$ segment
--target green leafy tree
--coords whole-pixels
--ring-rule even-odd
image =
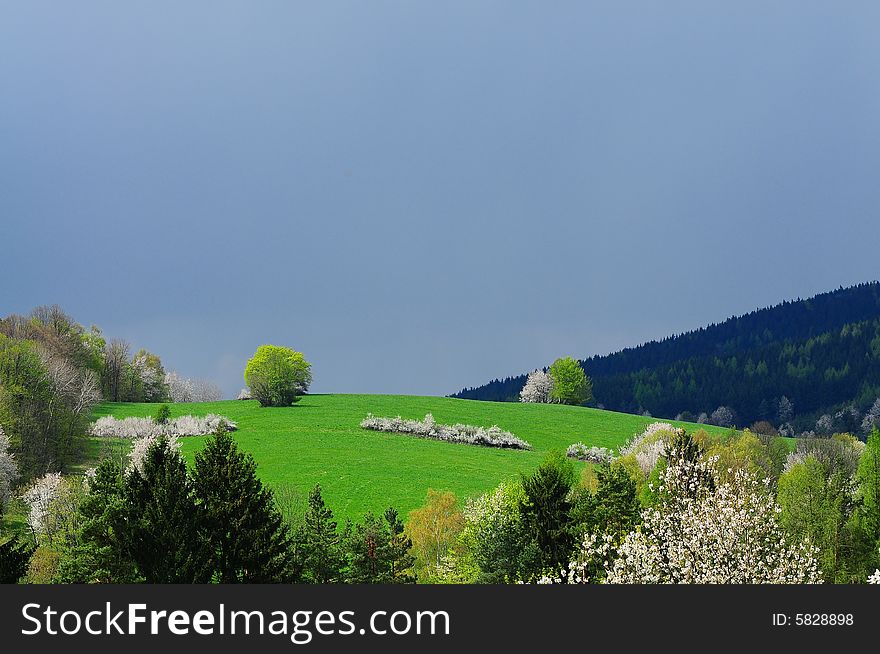
[[[574,405],[580,405],[592,400],[592,384],[578,361],[571,357],[564,357],[556,360],[549,368],[549,374],[553,381],[551,396],[552,402]]]
[[[299,530],[294,539],[295,568],[298,576],[303,582],[319,584],[342,582],[346,562],[339,532],[331,509],[327,507],[321,493],[321,485],[316,485],[309,495],[308,507]]]
[[[196,455],[193,476],[194,493],[199,510],[201,526],[211,551],[214,580],[223,583],[276,583],[292,581],[293,568],[291,544],[288,533],[271,491],[256,476],[256,465],[251,455],[240,451],[229,432],[222,427],[207,442],[203,450]]]
[[[571,503],[569,499],[569,494],[575,481],[575,474],[573,464],[560,453],[551,453],[531,476],[523,476],[521,480],[524,496],[520,504],[521,519],[524,527],[531,536],[538,553],[537,562],[538,568],[527,571],[528,578],[535,578],[547,571],[559,571],[569,560],[575,541],[572,531]]]
[[[21,540],[14,534],[10,539],[0,542],[0,584],[15,584],[27,573],[29,562],[34,551],[34,547]]]
[[[880,430],[875,426],[872,430],[860,459],[857,474],[863,508],[863,517],[865,526],[875,542],[880,542]]]
[[[344,539],[348,553],[349,564],[346,580],[350,583],[412,583],[416,580],[412,573],[414,559],[409,552],[411,541],[404,535],[404,527],[395,509],[389,508],[380,519],[369,512],[362,522],[353,527],[349,526]]]
[[[250,389],[253,398],[258,400],[262,406],[290,406],[307,390],[312,381],[311,366],[304,358],[303,354],[289,348],[271,345],[261,345],[247,364],[244,375],[245,381]]]
[[[168,446],[167,438],[161,437],[147,451],[141,470],[134,468],[127,475],[123,493],[126,512],[123,539],[128,552],[147,583],[204,583],[210,581],[212,557],[205,538],[201,532],[200,516],[185,463],[177,451]]]
[[[407,533],[412,542],[418,571],[420,578],[429,578],[442,563],[445,556],[449,554],[458,536],[464,527],[465,519],[459,507],[457,498],[453,492],[429,489],[424,506],[410,512],[406,527]]]
[[[114,460],[104,459],[96,469],[94,477],[89,481],[89,492],[83,498],[79,506],[80,520],[80,531],[75,543],[69,544],[60,555],[56,578],[57,583],[138,583],[142,579],[123,539],[125,534],[126,509],[124,497],[124,483],[121,469]]]

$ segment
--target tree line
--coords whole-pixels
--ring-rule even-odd
[[[580,362],[592,381],[595,404],[611,410],[671,417],[681,414],[692,419],[723,406],[732,409],[740,426],[764,420],[779,426],[792,421],[795,432],[809,430],[821,414],[833,414],[849,403],[864,413],[880,393],[880,283],[873,282],[763,309],[722,323],[603,356],[595,356]],[[516,401],[527,381],[526,375],[497,379],[481,387],[464,389],[453,397],[497,401]],[[784,399],[795,415],[779,417],[779,403]]]

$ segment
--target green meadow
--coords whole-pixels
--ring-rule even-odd
[[[380,512],[392,505],[404,515],[423,504],[428,489],[451,490],[462,500],[479,495],[506,479],[534,469],[549,450],[564,450],[575,441],[615,449],[656,419],[589,408],[558,405],[483,402],[435,397],[333,394],[305,396],[291,408],[261,408],[255,400],[191,404],[170,404],[172,416],[218,413],[239,424],[234,436],[242,449],[254,455],[260,477],[272,487],[306,493],[319,482],[326,500],[339,518],[359,519],[366,511]],[[427,440],[405,435],[380,433],[361,429],[359,423],[367,414],[422,419],[429,411],[439,423],[464,423],[487,427],[496,425],[531,443],[533,451],[508,450]],[[96,408],[95,417],[153,416],[158,404],[103,403]],[[205,437],[182,438],[182,450],[189,462],[204,443]],[[105,449],[107,444],[92,439],[88,447],[92,458]],[[717,427],[676,423],[690,429],[703,428],[716,433],[728,431]]]

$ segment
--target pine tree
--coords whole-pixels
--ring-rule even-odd
[[[167,440],[163,436],[147,452],[141,471],[135,468],[128,473],[124,488],[124,497],[126,508],[123,537],[126,548],[147,583],[206,583],[211,579],[211,553],[203,536],[200,532],[199,516],[185,462],[177,452],[168,446]]]
[[[308,508],[301,526],[296,535],[294,548],[296,560],[296,566],[300,572],[301,580],[306,583],[337,583],[342,581],[345,564],[345,557],[342,550],[340,536],[337,530],[337,524],[333,519],[333,511],[324,503],[320,485],[316,485],[309,495]]]
[[[208,441],[204,449],[196,455],[193,477],[194,492],[199,509],[202,528],[210,546],[214,578],[221,583],[279,583],[292,581],[292,551],[287,529],[271,493],[256,476],[256,465],[251,455],[241,452],[230,434],[223,426]]]

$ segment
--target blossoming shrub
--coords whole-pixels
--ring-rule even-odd
[[[628,459],[635,462],[645,478],[650,474],[665,453],[666,446],[670,439],[681,431],[668,422],[656,422],[648,425],[643,432],[637,434],[619,450],[621,459]],[[633,466],[626,466],[627,461],[623,461],[624,465],[628,468]]]
[[[821,583],[816,549],[805,542],[789,542],[777,518],[781,510],[773,497],[767,480],[760,480],[746,470],[738,470],[724,482],[715,467],[715,458],[678,456],[673,446],[668,457],[668,464],[660,476],[659,503],[642,511],[643,524],[618,542],[606,535],[587,534],[563,579],[549,581],[624,583]]]
[[[578,442],[568,447],[567,456],[578,460],[600,465],[605,464],[610,464],[614,457],[612,451],[607,448],[595,446],[588,446],[584,443]]]
[[[237,424],[221,415],[209,414],[203,417],[188,415],[172,419],[163,424],[156,423],[152,418],[129,417],[120,420],[110,416],[99,418],[91,427],[90,432],[94,437],[119,438],[133,440],[147,438],[155,438],[159,436],[174,437],[200,436],[214,433],[222,423],[226,426],[227,431],[236,431]]]
[[[359,425],[365,429],[382,432],[406,434],[424,438],[456,443],[502,448],[532,450],[532,445],[508,432],[501,430],[497,425],[487,428],[462,424],[446,425],[437,423],[429,412],[423,421],[403,419],[399,416],[392,418],[374,416],[370,413]]]

